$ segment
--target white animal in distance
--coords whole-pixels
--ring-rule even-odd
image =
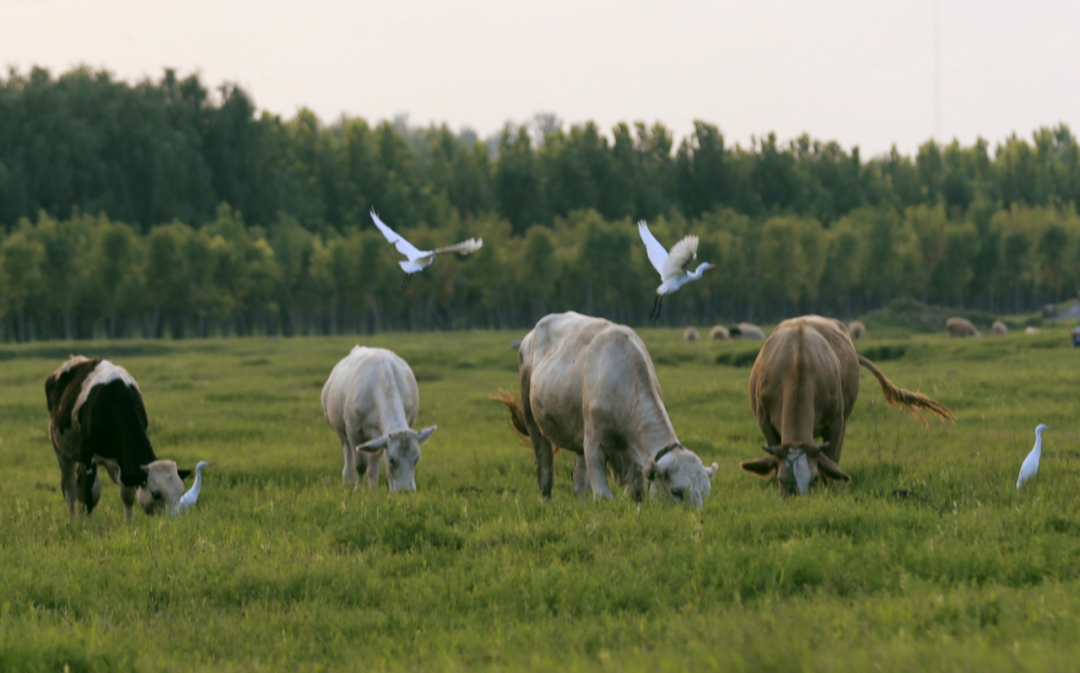
[[[470,254],[481,249],[483,245],[482,239],[471,238],[456,244],[428,251],[420,250],[413,245],[385,224],[372,209],[370,214],[375,224],[387,240],[407,259],[398,262],[407,275],[406,280],[413,274],[421,271],[432,264],[435,258],[444,254],[456,252],[463,254]],[[403,282],[403,287],[408,283]]]
[[[1052,429],[1044,424],[1039,424],[1036,428],[1036,440],[1033,448],[1023,462],[1021,467],[1015,488],[1019,489],[1038,473],[1042,444],[1042,432]]]
[[[179,502],[179,510],[182,511],[190,508],[197,503],[201,491],[202,481],[202,470],[212,464],[205,461],[199,461],[196,466],[196,474],[194,484],[181,498]]]
[[[656,298],[649,318],[654,322],[659,315],[664,295],[673,293],[689,282],[700,279],[706,269],[715,268],[716,265],[702,262],[693,272],[682,268],[696,257],[699,239],[696,235],[688,235],[675,244],[669,253],[651,232],[644,220],[639,220],[638,225],[640,236],[646,247],[648,258],[661,277],[661,283],[656,290]]]

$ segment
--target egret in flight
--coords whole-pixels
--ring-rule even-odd
[[[1042,432],[1052,429],[1044,424],[1039,424],[1036,428],[1036,440],[1033,449],[1023,461],[1015,488],[1019,489],[1028,481],[1035,476],[1038,471],[1042,445]]]
[[[382,222],[372,208],[370,214],[375,224],[387,240],[396,247],[399,253],[407,257],[407,260],[399,261],[399,265],[407,274],[400,289],[405,289],[412,274],[416,273],[431,265],[435,258],[443,254],[457,252],[464,254],[470,254],[481,249],[483,244],[482,239],[470,238],[463,242],[429,251],[423,251],[418,249]]]
[[[674,292],[687,283],[701,278],[705,270],[717,266],[709,263],[702,263],[692,272],[682,268],[697,257],[697,251],[699,240],[696,235],[688,235],[676,243],[669,253],[652,234],[644,220],[639,220],[638,225],[640,236],[646,247],[649,260],[660,275],[662,282],[657,288],[653,308],[649,316],[654,324],[659,316],[664,296]]]

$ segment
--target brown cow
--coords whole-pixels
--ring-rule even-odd
[[[857,400],[860,383],[860,365],[870,370],[878,380],[887,404],[906,409],[925,425],[922,409],[951,422],[955,417],[948,408],[925,395],[896,387],[870,360],[857,354],[845,325],[838,320],[811,315],[787,320],[778,325],[761,350],[749,377],[749,394],[751,406],[767,444],[763,448],[770,455],[740,463],[744,470],[766,478],[776,472],[781,495],[789,493],[808,494],[822,479],[849,481],[850,477],[839,466],[847,421]],[[822,437],[823,443],[815,444],[814,437]]]
[[[970,337],[979,338],[982,336],[972,322],[966,319],[958,317],[952,317],[947,320],[946,325],[946,331],[950,338],[965,337]]]
[[[846,325],[852,340],[860,340],[865,335],[866,329],[865,324],[858,320],[856,320]]]

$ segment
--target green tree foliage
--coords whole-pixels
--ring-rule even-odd
[[[1080,147],[1068,127],[1040,128],[1027,140],[1014,134],[995,147],[981,138],[971,145],[926,143],[910,158],[895,151],[866,161],[857,150],[803,136],[786,142],[769,133],[745,147],[727,143],[719,127],[700,120],[681,142],[663,124],[619,123],[609,132],[590,122],[568,126],[549,113],[524,126],[510,125],[487,143],[468,130],[410,126],[405,117],[373,124],[358,117],[325,124],[307,109],[288,119],[259,112],[249,94],[232,84],[209,91],[195,75],[183,78],[168,70],[159,80],[131,84],[83,67],[57,77],[37,68],[0,77],[0,339],[198,336],[214,334],[295,334],[527,326],[548,311],[575,309],[631,323],[644,321],[658,281],[633,227],[643,217],[667,247],[689,232],[701,237],[699,259],[719,265],[665,303],[663,322],[771,319],[809,310],[850,316],[906,295],[930,302],[1019,311],[1071,296],[1080,286]],[[472,257],[443,257],[402,292],[396,254],[372,227],[368,213],[372,208],[422,248],[482,235],[486,246]]]

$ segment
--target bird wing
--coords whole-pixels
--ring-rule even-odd
[[[645,220],[638,221],[639,234],[646,247],[649,260],[657,271],[664,278],[664,268],[669,256],[667,251],[659,242],[651,232],[648,227]]]
[[[695,235],[690,235],[685,237],[673,246],[661,270],[662,279],[666,280],[681,273],[686,264],[697,257],[697,250],[699,242],[699,238]]]
[[[470,254],[481,249],[483,245],[482,239],[470,238],[465,241],[452,245],[435,249],[431,254],[438,256],[443,254],[457,252],[463,254]]]
[[[430,255],[430,251],[422,251],[418,249],[382,222],[372,208],[370,214],[375,224],[387,240],[397,248],[398,252],[413,260]]]

